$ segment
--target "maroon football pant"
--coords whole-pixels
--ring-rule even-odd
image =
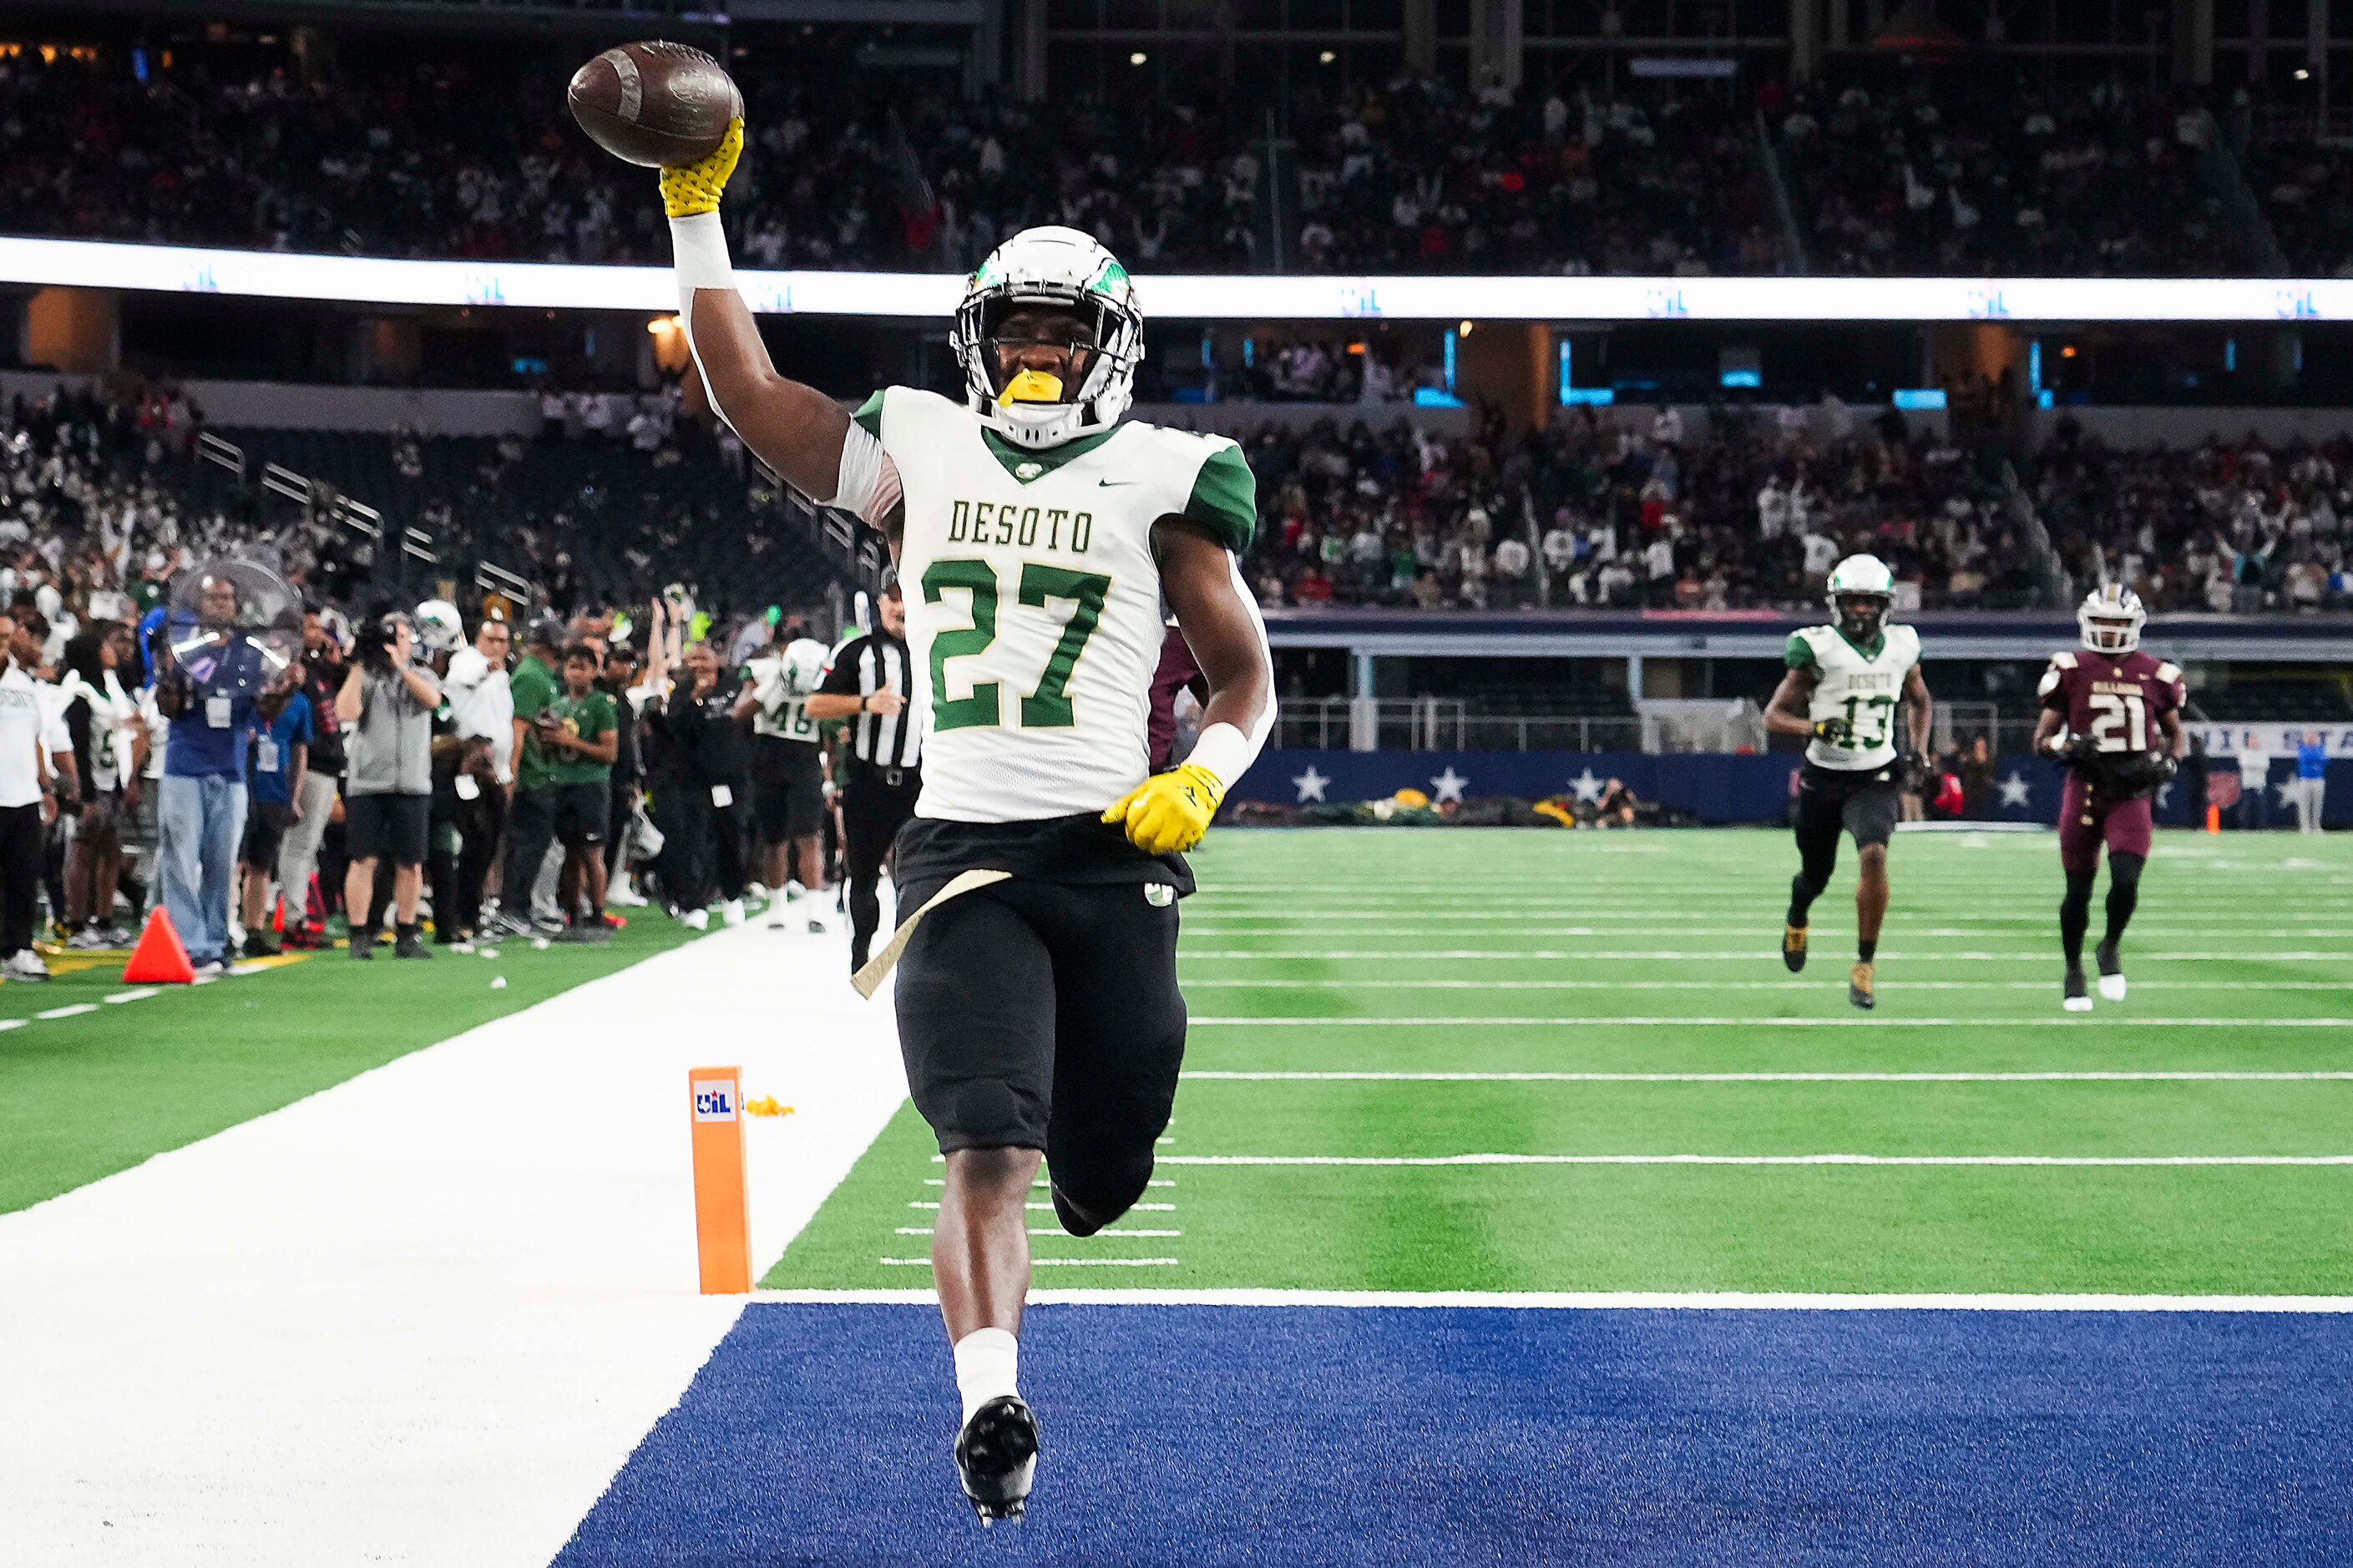
[[[2095,797],[2080,774],[2071,772],[2065,777],[2058,825],[2062,868],[2073,874],[2096,870],[2103,844],[2111,856],[2128,854],[2146,858],[2150,852],[2154,835],[2151,802],[2146,795],[2115,802]]]

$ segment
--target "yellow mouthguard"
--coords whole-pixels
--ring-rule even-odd
[[[1062,395],[1062,383],[1060,378],[1050,373],[1034,370],[1022,370],[1010,379],[998,399],[999,406],[1008,406],[1016,402],[1046,403],[1060,402]]]

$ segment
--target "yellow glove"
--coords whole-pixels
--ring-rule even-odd
[[[1130,842],[1151,855],[1190,850],[1201,841],[1222,799],[1225,788],[1207,768],[1188,763],[1170,771],[1152,775],[1107,809],[1101,819],[1107,824],[1124,824]]]
[[[718,210],[723,188],[738,163],[744,146],[744,122],[740,117],[732,120],[722,142],[712,153],[692,164],[663,167],[659,174],[659,187],[668,217],[675,219]]]

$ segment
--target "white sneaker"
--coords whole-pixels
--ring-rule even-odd
[[[0,968],[7,980],[32,982],[46,982],[52,977],[39,953],[31,947],[25,947],[11,955]]]
[[[627,908],[645,907],[649,901],[645,896],[638,891],[631,881],[626,879],[616,881],[607,892],[607,904]]]
[[[697,908],[687,911],[681,917],[681,922],[691,929],[700,931],[707,930],[709,926],[709,913],[706,909]]]
[[[744,902],[742,899],[732,899],[723,901],[720,907],[723,922],[726,927],[736,927],[744,923],[746,917]]]
[[[2128,990],[2126,977],[2121,973],[2100,975],[2098,982],[2098,988],[2101,997],[2111,1002],[2121,1002],[2126,999]]]

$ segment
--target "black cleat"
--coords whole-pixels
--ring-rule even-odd
[[[1808,928],[1801,925],[1786,925],[1780,948],[1786,969],[1793,973],[1803,971],[1807,961]]]
[[[1869,962],[1857,962],[1851,972],[1849,998],[1851,1005],[1859,1009],[1871,1010],[1875,1007],[1875,980],[1873,964]]]
[[[985,1528],[1001,1520],[1018,1521],[1024,1517],[1039,1450],[1038,1427],[1031,1409],[1018,1396],[1006,1395],[990,1400],[975,1412],[957,1436],[954,1451],[964,1490]]]
[[[2080,966],[2071,966],[2066,970],[2063,982],[2063,1008],[2069,1012],[2087,1012],[2092,1010],[2094,1005],[2089,995],[2084,974]]]

